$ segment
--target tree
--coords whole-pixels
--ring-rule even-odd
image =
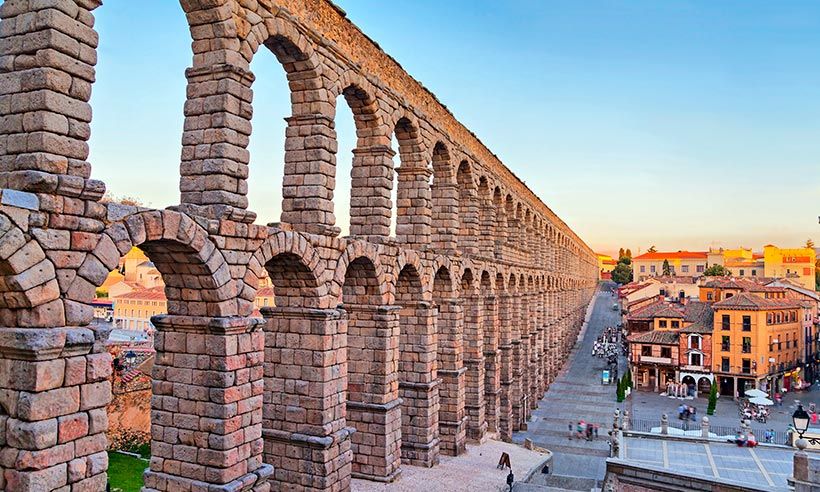
[[[717,399],[717,381],[714,381],[711,386],[711,388],[708,399],[707,414],[709,415],[713,415],[715,411],[716,407]]]
[[[626,386],[631,389],[634,389],[633,381],[632,379],[631,368],[628,367],[625,376],[626,382]]]
[[[664,276],[670,276],[671,274],[671,270],[670,265],[668,261],[668,259],[664,259],[662,267],[662,272]]]
[[[617,402],[623,402],[625,398],[625,376],[621,378],[620,378],[617,383],[616,394]]]
[[[704,276],[728,276],[731,272],[727,269],[721,265],[716,264],[707,268],[704,272]]]
[[[612,270],[611,275],[612,280],[620,284],[626,284],[632,281],[633,274],[631,266],[627,263],[623,262],[619,262],[616,267]]]
[[[143,202],[139,199],[134,197],[128,196],[115,196],[107,191],[104,196],[100,199],[100,203],[115,203],[123,205],[140,207],[144,206]]]
[[[810,238],[806,240],[805,248],[811,248],[811,249],[815,248],[815,244],[813,240]]]
[[[632,258],[632,254],[631,249],[627,248],[625,252],[625,256],[630,259]]]
[[[619,250],[618,257],[619,260],[625,256],[625,252],[624,248],[620,248]]]
[[[653,253],[657,252],[657,249],[655,245],[652,245],[648,250],[647,252],[649,253]]]

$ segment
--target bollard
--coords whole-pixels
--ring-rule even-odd
[[[666,413],[663,413],[661,419],[661,433],[665,435],[668,434],[668,417]]]
[[[629,430],[629,412],[628,410],[624,410],[622,423],[621,425],[621,429],[624,430]]]
[[[616,409],[613,416],[613,429],[615,429],[619,428],[620,410]]]
[[[703,416],[701,422],[702,437],[705,438],[709,438],[709,419],[707,416]]]

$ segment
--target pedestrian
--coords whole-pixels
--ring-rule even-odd
[[[591,441],[592,440],[593,430],[593,424],[588,424],[586,427],[586,437],[588,441]]]
[[[766,443],[771,443],[772,441],[773,436],[773,432],[771,429],[767,429],[764,433],[764,438]]]
[[[811,414],[811,423],[812,425],[816,425],[818,422],[818,415],[816,411],[813,411]]]
[[[572,440],[573,436],[573,423],[571,420],[568,424],[568,436],[569,440]]]
[[[599,426],[598,424],[594,424],[594,438],[597,439],[598,437],[599,430]]]

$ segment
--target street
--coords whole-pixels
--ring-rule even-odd
[[[528,424],[528,430],[515,433],[513,437],[514,441],[520,443],[529,438],[538,446],[548,449],[554,453],[551,475],[536,474],[532,483],[573,490],[589,490],[597,485],[597,481],[603,479],[605,472],[605,460],[609,455],[608,432],[611,428],[614,410],[618,407],[615,397],[615,384],[604,386],[601,381],[601,372],[607,365],[605,359],[591,356],[594,342],[606,326],[615,326],[619,320],[618,311],[611,310],[615,299],[611,294],[614,283],[605,283],[599,290],[594,299],[595,304],[587,327],[580,344],[576,344],[570,355],[570,361],[550,387]],[[579,420],[600,425],[599,437],[593,441],[569,439],[568,423],[576,424]],[[620,375],[625,369],[625,359],[620,360]]]

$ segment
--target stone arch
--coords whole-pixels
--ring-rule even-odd
[[[456,179],[459,193],[458,200],[458,211],[459,229],[458,245],[466,254],[474,254],[477,250],[477,240],[479,224],[479,212],[475,180],[470,163],[465,159],[460,162],[457,171]]]
[[[412,267],[418,276],[420,284],[418,293],[419,297],[414,301],[429,301],[432,287],[431,276],[425,267],[419,255],[416,251],[407,249],[402,249],[397,256],[394,271],[394,280],[390,287],[390,292],[396,300],[399,297],[398,288],[399,279],[402,271],[408,266]]]
[[[398,143],[398,151],[400,164],[397,168],[396,239],[414,247],[429,243],[431,223],[431,195],[430,178],[432,172],[426,161],[426,152],[419,124],[415,116],[403,111],[395,111],[391,118],[394,122],[391,127]]]
[[[60,290],[54,265],[48,258],[37,240],[28,236],[5,213],[0,213],[0,320],[3,326],[45,327],[65,325],[65,312],[63,304],[59,299]]]
[[[273,286],[277,307],[327,308],[331,307],[326,284],[324,263],[319,254],[301,234],[287,231],[280,231],[265,239],[250,259],[248,270],[249,274],[245,276],[245,287],[253,291],[254,296],[258,286],[258,280],[266,275],[270,278]]]
[[[236,283],[231,276],[230,268],[219,250],[202,227],[185,214],[170,210],[157,211],[153,210],[136,213],[110,225],[104,230],[93,250],[87,255],[66,293],[66,300],[75,302],[77,308],[83,310],[83,318],[90,322],[92,314],[89,303],[94,296],[95,289],[103,284],[109,273],[117,267],[121,256],[125,255],[132,247],[139,246],[159,271],[165,284],[168,313],[174,315],[221,317],[250,314],[250,306],[243,306],[241,314],[237,299]]]
[[[433,177],[431,193],[432,207],[432,233],[431,244],[438,250],[447,250],[452,251],[456,249],[459,230],[459,191],[456,185],[450,153],[446,145],[439,140],[434,146],[432,156]]]
[[[330,288],[330,296],[339,302],[343,302],[343,287],[346,281],[346,274],[350,265],[355,261],[361,258],[365,259],[372,264],[377,280],[377,284],[379,304],[387,304],[390,288],[385,276],[379,253],[375,245],[361,241],[351,241],[345,250],[338,259],[331,283]]]

